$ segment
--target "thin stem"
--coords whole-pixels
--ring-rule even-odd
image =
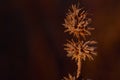
[[[79,77],[81,73],[81,58],[78,58],[77,65],[77,73],[76,78],[80,78]]]

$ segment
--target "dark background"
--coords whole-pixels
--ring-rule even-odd
[[[76,2],[76,0],[0,0],[0,44],[1,48],[0,53],[0,80],[61,80],[62,77],[67,75],[67,73],[74,73],[74,70],[76,70],[75,63],[68,58],[66,57],[63,45],[66,41],[66,39],[68,35],[64,32],[64,28],[62,25],[64,22],[65,14],[70,6],[71,4]],[[92,14],[93,21],[91,26],[96,28],[96,29],[93,33],[93,39],[97,40],[98,42],[98,55],[93,62],[88,61],[83,63],[82,70],[82,77],[86,79],[88,78],[94,80],[120,80],[120,25],[120,0],[80,0],[80,4],[86,9],[87,9],[90,14]],[[72,68],[75,67],[74,69]]]

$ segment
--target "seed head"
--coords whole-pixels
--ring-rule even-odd
[[[65,19],[64,18],[65,23],[63,24],[66,29],[65,32],[69,32],[69,34],[73,34],[73,36],[79,38],[81,35],[85,40],[85,36],[90,35],[91,35],[91,34],[90,30],[94,30],[94,28],[91,28],[87,26],[90,24],[91,20],[90,18],[87,18],[87,12],[82,10],[82,7],[81,10],[78,6],[77,8],[77,5],[72,5],[72,8],[68,10],[68,12]]]

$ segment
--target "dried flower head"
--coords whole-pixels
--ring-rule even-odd
[[[65,20],[64,18],[65,23],[62,25],[64,25],[66,29],[65,32],[69,32],[69,34],[73,34],[75,37],[79,38],[81,35],[85,40],[85,36],[87,35],[91,35],[90,29],[91,30],[95,29],[94,28],[90,28],[89,26],[89,28],[87,27],[88,25],[91,21],[91,19],[89,18],[87,18],[87,12],[82,10],[83,9],[78,8],[80,7],[76,5],[72,5],[72,8],[68,10],[68,15],[67,13]]]
[[[86,56],[89,60],[93,60],[93,59],[92,55],[96,55],[95,49],[97,48],[93,46],[98,42],[94,41],[89,41],[85,42],[81,41],[76,42],[72,40],[70,42],[69,39],[67,44],[65,44],[65,46],[64,50],[68,51],[67,52],[67,57],[71,57],[73,61],[73,58],[77,63],[77,72],[76,76],[77,74],[76,78],[78,78],[80,76],[81,70],[81,60],[84,60],[85,62],[86,58]]]
[[[68,78],[66,77],[64,77],[64,80],[75,80],[75,76],[73,76],[70,74],[68,74]]]
[[[95,48],[97,47],[91,46],[97,43],[95,41],[91,41],[83,42],[84,41],[80,42],[81,41],[76,42],[72,40],[70,42],[69,39],[67,44],[65,44],[65,46],[64,50],[66,50],[68,54],[67,55],[67,56],[73,58],[71,59],[75,59],[76,62],[79,58],[80,58],[84,60],[85,60],[87,56],[90,60],[94,60],[93,59],[92,55],[96,55]]]

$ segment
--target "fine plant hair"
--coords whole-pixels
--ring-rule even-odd
[[[95,45],[97,42],[93,40],[87,40],[87,36],[91,36],[91,31],[95,29],[95,28],[90,27],[89,25],[91,22],[92,21],[91,18],[88,17],[88,15],[87,11],[86,11],[82,8],[80,8],[79,4],[72,4],[70,9],[68,9],[68,13],[66,15],[66,17],[65,17],[63,26],[65,27],[65,31],[63,32],[67,32],[71,37],[72,35],[72,39],[71,40],[67,40],[67,42],[68,43],[64,44],[64,50],[68,53],[66,54],[68,58],[69,57],[73,60],[75,61],[77,68],[76,72],[75,70],[75,75],[73,75],[70,73],[69,72],[67,77],[63,77],[63,79],[61,80],[78,80],[81,75],[81,70],[82,62],[87,60],[85,59],[87,58],[92,61],[93,60],[94,60],[93,56],[96,55],[97,55],[97,54],[95,50],[96,49]]]

